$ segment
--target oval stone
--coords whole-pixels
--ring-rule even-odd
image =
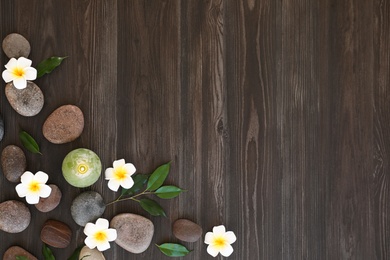
[[[0,141],[3,139],[4,135],[4,121],[1,115],[0,116]]]
[[[29,225],[31,220],[31,215],[30,211],[26,205],[22,202],[13,200],[9,200],[4,202],[0,204],[0,230],[9,233],[17,233],[21,232],[26,229]]]
[[[138,254],[146,251],[150,244],[153,237],[154,231],[154,226],[152,222],[148,219],[142,216],[130,213],[124,213],[116,216],[111,220],[110,225],[111,227],[116,229],[117,233],[117,238],[115,241],[115,243],[124,249],[132,253]]]
[[[8,58],[16,58],[23,57],[27,58],[29,56],[31,49],[30,43],[28,41],[25,37],[19,34],[15,33],[11,33],[4,38],[2,43],[2,47],[4,52]]]
[[[77,106],[71,105],[65,105],[58,108],[50,114],[44,123],[42,131],[46,139],[52,143],[57,144],[61,144],[70,142],[74,140],[80,136],[83,130],[84,126],[84,117],[82,111]]]
[[[30,253],[24,249],[18,246],[13,246],[9,248],[8,248],[4,254],[3,256],[3,260],[15,260],[17,256],[22,256],[29,260],[38,260],[37,258]]]
[[[55,220],[47,220],[44,225],[41,231],[41,235],[40,236],[42,241],[48,245],[57,248],[65,248],[70,245],[72,234],[72,232],[68,225],[62,222]]]
[[[174,222],[173,227],[173,233],[175,237],[183,241],[188,242],[196,242],[202,235],[202,228],[197,224],[187,219],[179,219]]]
[[[23,173],[25,172],[27,163],[25,155],[22,149],[17,146],[13,145],[7,145],[3,150],[1,156],[1,164],[3,172],[4,175],[7,180],[11,182],[20,182],[20,178]]]
[[[77,224],[81,226],[85,226],[89,222],[93,222],[101,216],[102,216],[105,210],[106,206],[104,202],[103,197],[98,193],[94,191],[86,191],[77,196],[73,201],[71,207],[71,213],[72,217]]]
[[[59,204],[61,200],[62,194],[60,189],[56,185],[52,184],[50,184],[51,189],[52,189],[49,197],[45,198],[40,198],[40,199],[38,204],[35,204],[35,206],[39,211],[43,212],[47,212],[51,211],[56,208]]]
[[[41,90],[37,85],[32,82],[27,82],[27,87],[23,89],[18,89],[14,87],[12,83],[7,83],[5,89],[5,94],[12,108],[19,114],[23,116],[30,117],[37,115],[41,111],[44,104],[44,96]]]
[[[85,246],[81,249],[78,260],[79,259],[80,260],[84,259],[85,260],[89,259],[94,260],[105,260],[105,258],[103,254],[95,248],[93,249],[91,249],[86,246]]]

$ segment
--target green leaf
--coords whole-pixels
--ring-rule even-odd
[[[150,175],[148,174],[136,174],[132,176],[134,183],[134,185],[129,189],[124,189],[122,188],[121,192],[121,196],[132,196],[139,192],[146,183]]]
[[[34,138],[31,135],[24,131],[22,131],[19,133],[19,137],[22,144],[26,149],[33,153],[38,153],[42,155],[42,153],[40,153],[40,150],[38,145]]]
[[[185,247],[183,245],[171,243],[165,243],[161,245],[156,245],[160,250],[161,252],[170,257],[180,257],[185,256],[189,253],[192,252]]]
[[[16,256],[16,260],[27,260],[29,259],[25,256]]]
[[[177,197],[181,192],[185,191],[178,187],[174,186],[163,186],[161,187],[155,191],[155,194],[160,198],[165,199],[169,199]]]
[[[84,245],[82,245],[77,248],[75,250],[72,255],[67,259],[69,260],[79,260],[79,258],[80,252]]]
[[[55,68],[59,66],[66,57],[56,57],[54,56],[42,61],[38,64],[36,68],[37,70],[37,78],[39,78],[46,74],[48,74],[52,72]]]
[[[55,260],[55,258],[50,248],[44,243],[42,248],[42,252],[45,260]]]
[[[153,172],[148,181],[147,188],[146,190],[149,191],[153,191],[157,189],[162,185],[166,178],[169,173],[171,163],[170,162],[160,166]]]
[[[91,256],[92,255],[87,255],[83,256],[80,260],[82,260]]]
[[[153,216],[162,216],[166,217],[166,214],[163,209],[156,201],[146,198],[139,200],[139,202],[142,208]]]

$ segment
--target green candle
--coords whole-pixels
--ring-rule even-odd
[[[101,174],[102,166],[100,159],[97,154],[92,151],[88,149],[83,148],[79,148],[74,150],[67,154],[63,161],[62,165],[62,169],[63,175],[67,182],[72,186],[80,188],[90,186],[96,182],[99,178]]]

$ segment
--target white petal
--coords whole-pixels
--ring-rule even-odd
[[[113,167],[115,168],[120,167],[124,165],[125,165],[125,160],[123,159],[119,159],[121,160],[117,160],[113,162]]]
[[[106,234],[108,239],[108,241],[112,241],[116,240],[117,236],[117,231],[114,229],[111,228],[106,230]]]
[[[17,193],[19,197],[25,197],[27,195],[28,191],[27,187],[22,183],[18,184],[15,188]]]
[[[96,241],[92,238],[88,236],[84,241],[85,244],[91,249],[95,248],[96,246]]]
[[[22,57],[20,57],[17,61],[17,66],[22,68],[26,68],[31,66],[32,65],[32,61],[26,58]]]
[[[231,245],[227,245],[220,250],[221,256],[222,254],[225,258],[226,257],[230,256],[233,252],[233,247]]]
[[[231,244],[235,242],[236,241],[236,237],[234,233],[235,232],[229,231],[225,233],[224,237],[229,244]]]
[[[214,239],[214,234],[211,232],[207,232],[205,236],[204,243],[208,244],[212,244],[212,242]]]
[[[215,257],[217,256],[219,252],[214,246],[210,245],[207,247],[207,251],[211,256]]]
[[[101,243],[97,245],[97,249],[100,251],[104,251],[110,248],[110,246],[109,242],[104,242],[106,243]]]
[[[107,168],[105,171],[105,179],[107,180],[112,178],[113,176],[113,168],[109,167],[111,168]]]
[[[17,78],[16,77],[13,81],[13,84],[15,88],[19,89],[23,89],[27,87],[27,82],[25,78],[21,77]]]
[[[26,196],[26,200],[28,204],[37,204],[39,201],[39,196],[34,194],[29,194]]]
[[[130,176],[136,172],[136,169],[134,165],[130,163],[128,163],[123,166],[125,169],[127,174],[131,175]]]
[[[84,231],[83,231],[85,235],[89,236],[93,236],[95,233],[97,229],[95,225],[96,224],[91,223],[87,223],[85,226]]]
[[[132,178],[131,177],[127,177],[129,178],[125,178],[121,183],[121,186],[126,189],[130,189],[134,184],[134,182]]]
[[[42,183],[40,188],[41,188],[39,195],[40,197],[45,198],[49,197],[51,193],[52,189],[50,186],[43,184]]]
[[[15,58],[11,58],[7,64],[6,63],[5,68],[9,69],[7,70],[13,70],[11,69],[17,66],[17,60]]]
[[[37,183],[40,183],[45,184],[48,180],[48,175],[45,173],[41,171],[39,171],[35,174],[34,179],[35,180],[39,182]]]
[[[2,76],[3,80],[7,83],[8,83],[14,80],[14,74],[7,70],[5,70],[4,72],[3,70]]]
[[[109,225],[109,224],[108,220],[103,218],[98,218],[100,219],[97,219],[96,223],[96,227],[100,230],[104,229],[108,229]]]
[[[111,179],[110,181],[109,179],[108,186],[111,190],[116,192],[117,191],[118,191],[120,185],[115,179]]]
[[[226,230],[224,225],[219,225],[221,226],[214,226],[213,231],[214,234],[217,235],[223,234],[227,231]]]
[[[24,76],[26,80],[35,80],[37,76],[37,70],[35,68],[29,67],[30,68],[25,68],[24,71],[25,75]]]
[[[27,184],[31,182],[33,180],[34,176],[32,172],[28,171],[26,171],[26,173],[25,171],[21,177],[21,182]]]

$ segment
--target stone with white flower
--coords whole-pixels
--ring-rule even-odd
[[[174,222],[173,227],[173,233],[175,237],[183,241],[188,242],[196,242],[202,235],[202,228],[197,224],[187,219],[179,219]]]
[[[35,204],[39,203],[39,198],[46,198],[50,196],[52,190],[50,186],[45,184],[49,178],[47,174],[41,171],[39,171],[34,175],[32,172],[26,171],[20,178],[21,183],[16,186],[15,189],[19,197],[25,197],[28,204]]]
[[[123,213],[114,217],[110,222],[110,226],[117,230],[117,238],[115,241],[115,243],[124,249],[132,253],[138,254],[146,251],[150,244],[153,237],[154,231],[154,226],[152,222],[148,219],[142,216],[130,213]]]
[[[35,68],[31,67],[32,63],[32,61],[26,58],[22,57],[18,58],[19,59],[11,58],[9,61],[5,66],[6,70],[2,71],[2,76],[3,80],[7,83],[11,83],[12,82],[14,87],[18,89],[23,89],[27,87],[27,81],[31,81],[36,79],[37,75],[37,71]]]
[[[30,260],[38,260],[37,258],[27,251],[21,247],[17,246],[12,246],[6,250],[3,256],[3,260],[15,260],[17,256],[21,257],[25,257],[25,259]]]
[[[72,105],[65,105],[58,108],[50,114],[46,120],[43,125],[42,132],[45,138],[52,143],[57,144],[61,144],[70,142],[78,138],[81,134],[84,128],[84,117],[83,113],[79,107]]]
[[[43,212],[47,212],[51,211],[56,208],[59,204],[61,200],[62,196],[62,193],[58,186],[54,185],[55,184],[50,184],[49,187],[51,188],[51,192],[48,198],[40,198],[39,203],[37,204],[35,204],[35,206],[39,211]]]
[[[47,220],[44,224],[40,235],[42,242],[43,242],[48,245],[57,248],[66,248],[70,244],[72,236],[72,232],[69,226],[66,224],[60,221],[56,220]]]
[[[113,167],[110,167],[106,169],[105,174],[105,180],[109,180],[108,185],[109,188],[114,191],[118,191],[118,190],[120,186],[125,189],[130,189],[134,184],[134,182],[131,176],[136,172],[136,169],[134,165],[130,163],[126,163],[124,159],[120,159],[113,162]]]
[[[2,46],[3,50],[7,57],[10,58],[28,57],[30,53],[31,49],[30,43],[28,41],[25,37],[19,34],[15,33],[12,33],[8,35],[3,39]]]
[[[35,84],[31,82],[27,82],[27,87],[23,89],[18,89],[14,87],[13,83],[6,84],[5,90],[5,94],[8,101],[13,109],[19,114],[23,116],[30,117],[37,115],[42,109],[44,104],[44,97],[43,93],[39,87]]]
[[[73,219],[77,224],[81,226],[85,226],[88,222],[92,222],[102,216],[105,210],[106,206],[104,202],[103,197],[98,193],[94,191],[86,191],[77,196],[73,201],[71,207],[71,214]]]
[[[30,211],[26,205],[22,202],[13,200],[9,200],[2,203],[0,203],[0,230],[9,233],[18,233],[23,231],[29,226],[31,219],[31,215]]]
[[[7,145],[3,150],[1,154],[1,164],[3,172],[4,175],[7,180],[11,182],[19,182],[22,175],[25,172],[27,164],[26,157],[23,151],[20,147],[13,145]]]
[[[95,223],[86,223],[83,233],[87,236],[84,241],[85,245],[91,249],[97,248],[97,250],[101,251],[105,251],[111,247],[110,242],[114,241],[117,237],[117,231],[113,228],[109,228],[109,221],[103,218],[99,218]]]
[[[97,260],[105,260],[105,258],[103,254],[98,250],[95,248],[96,249],[91,249],[86,246],[85,246],[81,249],[78,260],[86,260],[90,259]]]

